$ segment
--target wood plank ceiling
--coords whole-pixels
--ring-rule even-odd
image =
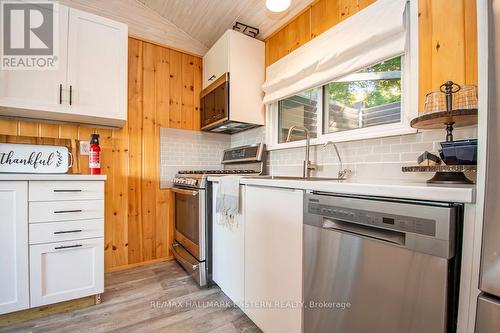
[[[74,8],[128,24],[129,35],[146,41],[150,41],[186,53],[202,56],[207,52],[208,48],[185,32],[180,29],[174,24],[137,0],[59,0],[59,3]]]
[[[212,46],[216,41],[227,29],[231,29],[234,23],[238,21],[243,23],[261,29],[258,38],[263,40],[313,2],[313,0],[292,0],[292,4],[288,10],[282,13],[273,13],[268,10],[265,5],[265,0],[138,0],[148,7],[154,10],[198,41],[204,44],[208,48]]]

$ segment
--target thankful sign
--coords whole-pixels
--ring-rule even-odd
[[[0,173],[67,173],[69,166],[69,153],[67,148],[63,146],[33,145],[21,144],[10,144],[0,143]]]

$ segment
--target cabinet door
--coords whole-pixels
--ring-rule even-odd
[[[33,307],[79,298],[100,293],[104,291],[104,259],[103,238],[95,238],[97,239],[79,240],[30,246],[30,283],[31,305]]]
[[[4,107],[25,109],[30,111],[22,115],[26,117],[30,117],[32,113],[34,117],[38,117],[33,110],[64,112],[67,108],[68,97],[66,87],[67,53],[67,37],[68,15],[68,8],[64,6],[60,5],[54,8],[59,8],[58,15],[58,19],[59,25],[57,34],[59,38],[57,52],[58,62],[57,69],[51,70],[0,70],[0,106]],[[0,114],[4,114],[5,110],[0,110]]]
[[[301,332],[301,308],[299,303],[302,299],[302,238],[303,192],[299,190],[247,186],[245,196],[245,304],[251,305],[245,309],[245,313],[265,332]]]
[[[21,310],[29,307],[28,235],[27,196],[27,182],[12,182],[0,181],[0,210],[1,214],[0,223],[0,314]]]
[[[220,76],[229,71],[228,57],[229,51],[229,35],[227,31],[212,47],[205,55],[203,58],[203,89],[207,87],[212,83],[216,81]]]
[[[213,245],[212,278],[229,298],[237,304],[241,304],[244,300],[244,223],[242,214],[238,214],[235,218],[234,223],[230,224],[225,223],[224,217],[216,212],[217,196],[219,186],[217,182],[213,184],[213,201],[212,212],[213,220],[212,224],[213,236]],[[244,186],[240,186],[240,211],[244,211]]]
[[[68,57],[68,89],[71,89],[71,112],[81,115],[121,120],[127,120],[127,54],[128,50],[127,25],[71,8],[69,12]]]

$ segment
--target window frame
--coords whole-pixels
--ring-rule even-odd
[[[323,124],[325,116],[323,107],[324,101],[324,87],[328,82],[320,87],[318,106],[317,129],[318,136],[310,140],[311,145],[320,145],[330,141],[337,142],[342,142],[377,138],[400,135],[416,133],[416,129],[411,128],[410,121],[418,115],[418,98],[419,90],[418,86],[419,76],[419,68],[418,64],[419,60],[418,29],[418,6],[416,1],[410,1],[408,6],[409,10],[408,18],[409,26],[407,30],[408,35],[406,48],[401,61],[401,86],[402,90],[401,101],[401,120],[397,123],[387,124],[323,134],[324,129]],[[279,121],[278,102],[266,105],[266,142],[268,150],[284,149],[305,146],[305,140],[300,140],[291,142],[279,143]],[[381,62],[376,61],[373,65]]]

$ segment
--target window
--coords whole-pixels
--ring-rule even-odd
[[[404,83],[404,74],[409,65],[405,63],[405,56],[401,55],[376,64],[323,85],[280,100],[270,106],[270,123],[272,127],[269,132],[271,140],[270,149],[276,149],[297,146],[304,142],[292,142],[305,140],[305,133],[301,131],[293,131],[288,143],[287,138],[289,130],[292,126],[300,126],[309,129],[312,144],[319,144],[329,141],[346,141],[409,133],[408,116],[405,112],[404,101],[409,95],[409,87],[408,82]]]
[[[401,55],[332,82],[323,86],[324,106],[323,114],[324,118],[323,133],[330,133],[386,124],[397,123],[401,122]]]
[[[293,126],[298,126],[307,128],[309,130],[311,138],[317,138],[317,128],[319,92],[320,89],[316,88],[298,94],[279,101],[278,104],[278,125],[279,129],[278,138],[278,142],[282,143],[286,142],[289,130]],[[296,141],[305,139],[305,133],[302,131],[293,131],[290,137],[290,141]]]

